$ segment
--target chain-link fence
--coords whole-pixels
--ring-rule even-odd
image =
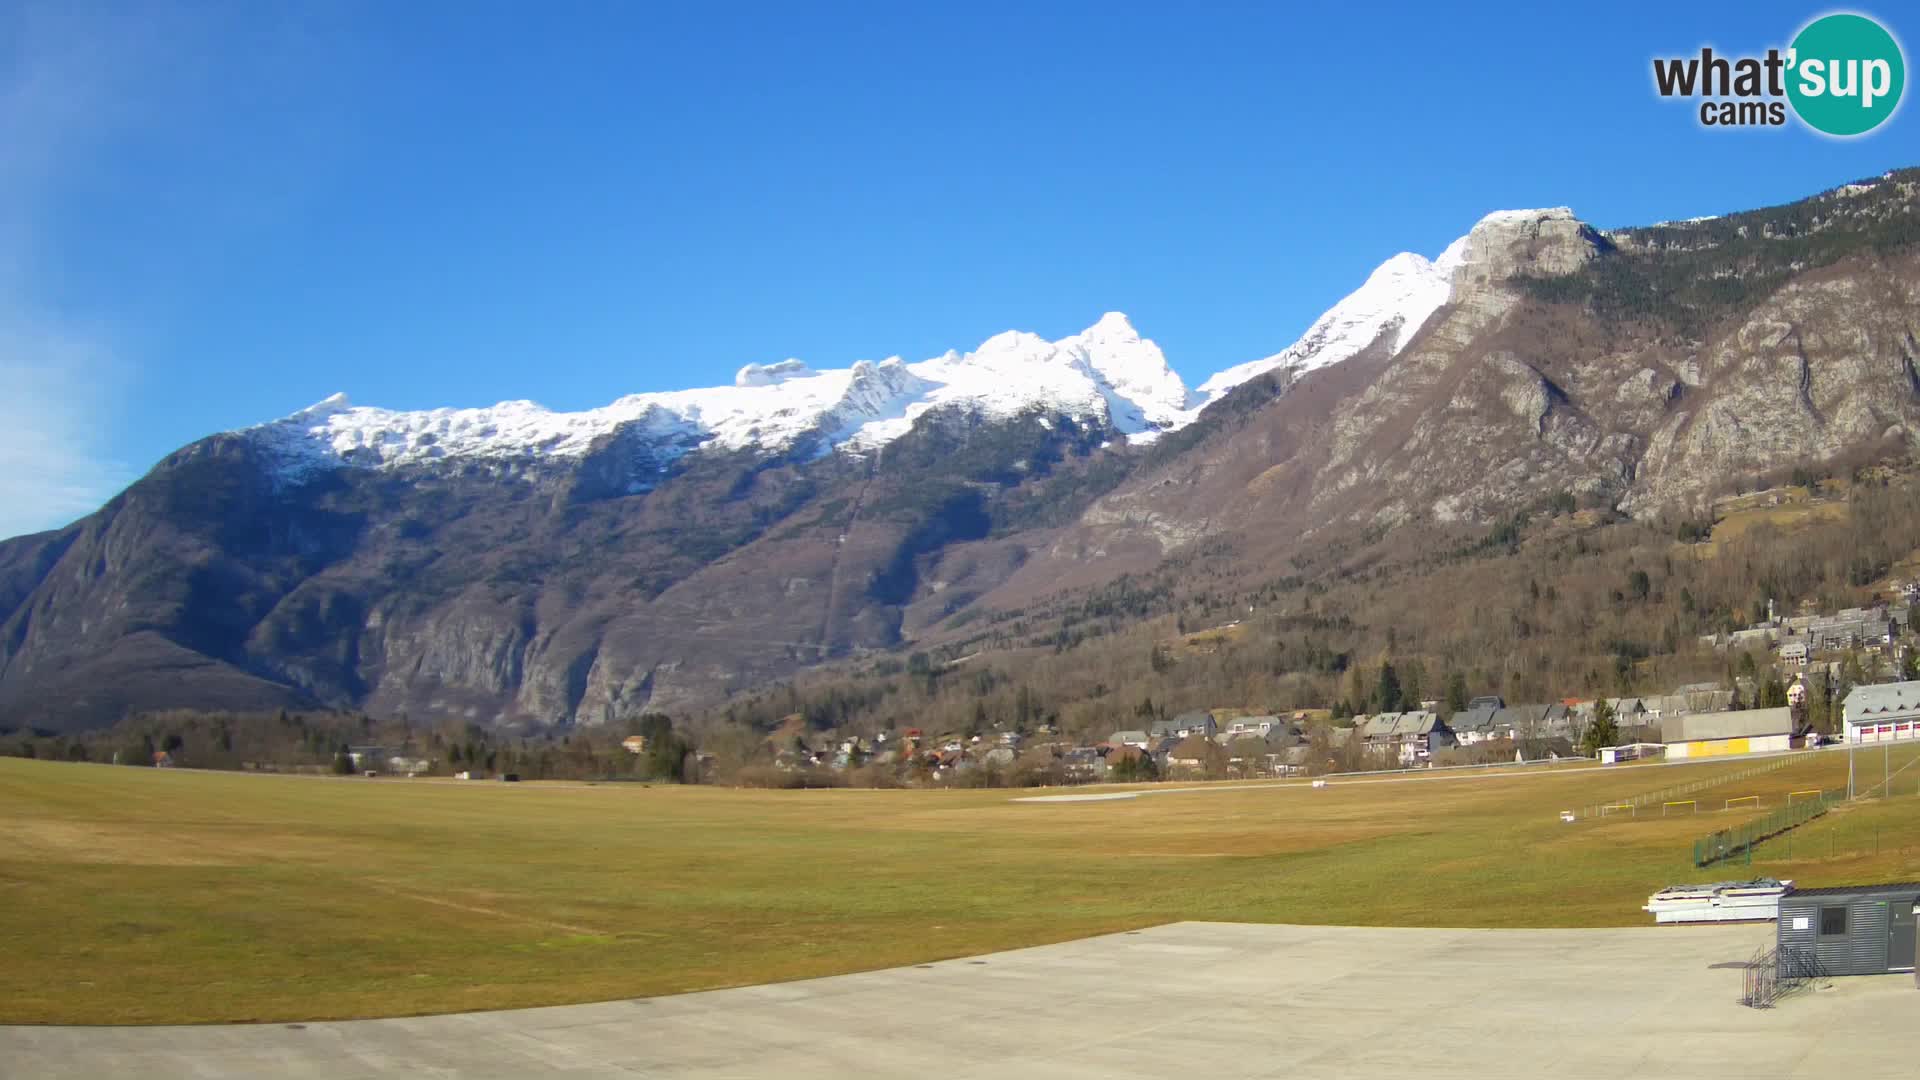
[[[1823,791],[1818,797],[1789,803],[1751,822],[1712,833],[1695,841],[1692,846],[1693,866],[1702,867],[1743,854],[1751,858],[1752,849],[1760,842],[1825,815],[1833,804],[1845,800],[1844,790]]]

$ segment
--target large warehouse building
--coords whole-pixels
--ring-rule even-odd
[[[1778,707],[1730,712],[1700,713],[1667,718],[1662,721],[1662,739],[1667,744],[1666,760],[1784,751],[1792,748],[1793,725],[1790,707]]]
[[[1920,682],[1911,681],[1855,687],[1842,703],[1846,738],[1848,742],[1878,742],[1920,738]]]

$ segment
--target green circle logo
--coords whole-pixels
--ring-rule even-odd
[[[1794,39],[1789,56],[1790,73],[1787,92],[1796,114],[1811,127],[1829,135],[1845,137],[1863,134],[1882,124],[1896,109],[1904,87],[1904,58],[1898,43],[1889,32],[1874,20],[1855,13],[1825,15],[1806,26]]]

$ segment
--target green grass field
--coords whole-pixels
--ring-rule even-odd
[[[1669,882],[1745,876],[1745,866],[1693,870],[1686,856],[1691,839],[1754,811],[1560,823],[1558,810],[1648,791],[1748,763],[1577,770],[1461,780],[1213,788],[1110,803],[1021,804],[1007,791],[791,791],[271,777],[0,760],[0,1022],[139,1023],[342,1018],[580,1002],[774,981],[926,961],[1188,919],[1419,925],[1575,926],[1643,924],[1646,895]],[[1797,877],[1804,885],[1920,875],[1920,767],[1897,784],[1907,795],[1842,811],[1805,828],[1791,859],[1776,841],[1763,848],[1751,872]],[[1759,794],[1770,808],[1790,790],[1844,785],[1846,756],[1832,753],[1699,796],[1703,810],[1732,795]]]

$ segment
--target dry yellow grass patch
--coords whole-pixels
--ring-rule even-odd
[[[1728,874],[1690,869],[1686,849],[1711,818],[1561,825],[1557,811],[1742,767],[1738,761],[1680,768],[1579,769],[1434,782],[1213,786],[1114,802],[1030,804],[1005,791],[772,792],[601,785],[377,783],[192,773],[0,759],[0,889],[9,916],[0,923],[0,1022],[137,1023],[341,1018],[600,1000],[824,975],[1038,944],[1181,919],[1433,925],[1469,918],[1493,925],[1640,924],[1645,895],[1673,881]],[[1841,816],[1817,860],[1808,841],[1777,869],[1815,884],[1828,874],[1903,870],[1920,852],[1857,853],[1883,831],[1919,820],[1920,797]],[[1845,758],[1829,754],[1769,777],[1779,788],[1832,786]]]

